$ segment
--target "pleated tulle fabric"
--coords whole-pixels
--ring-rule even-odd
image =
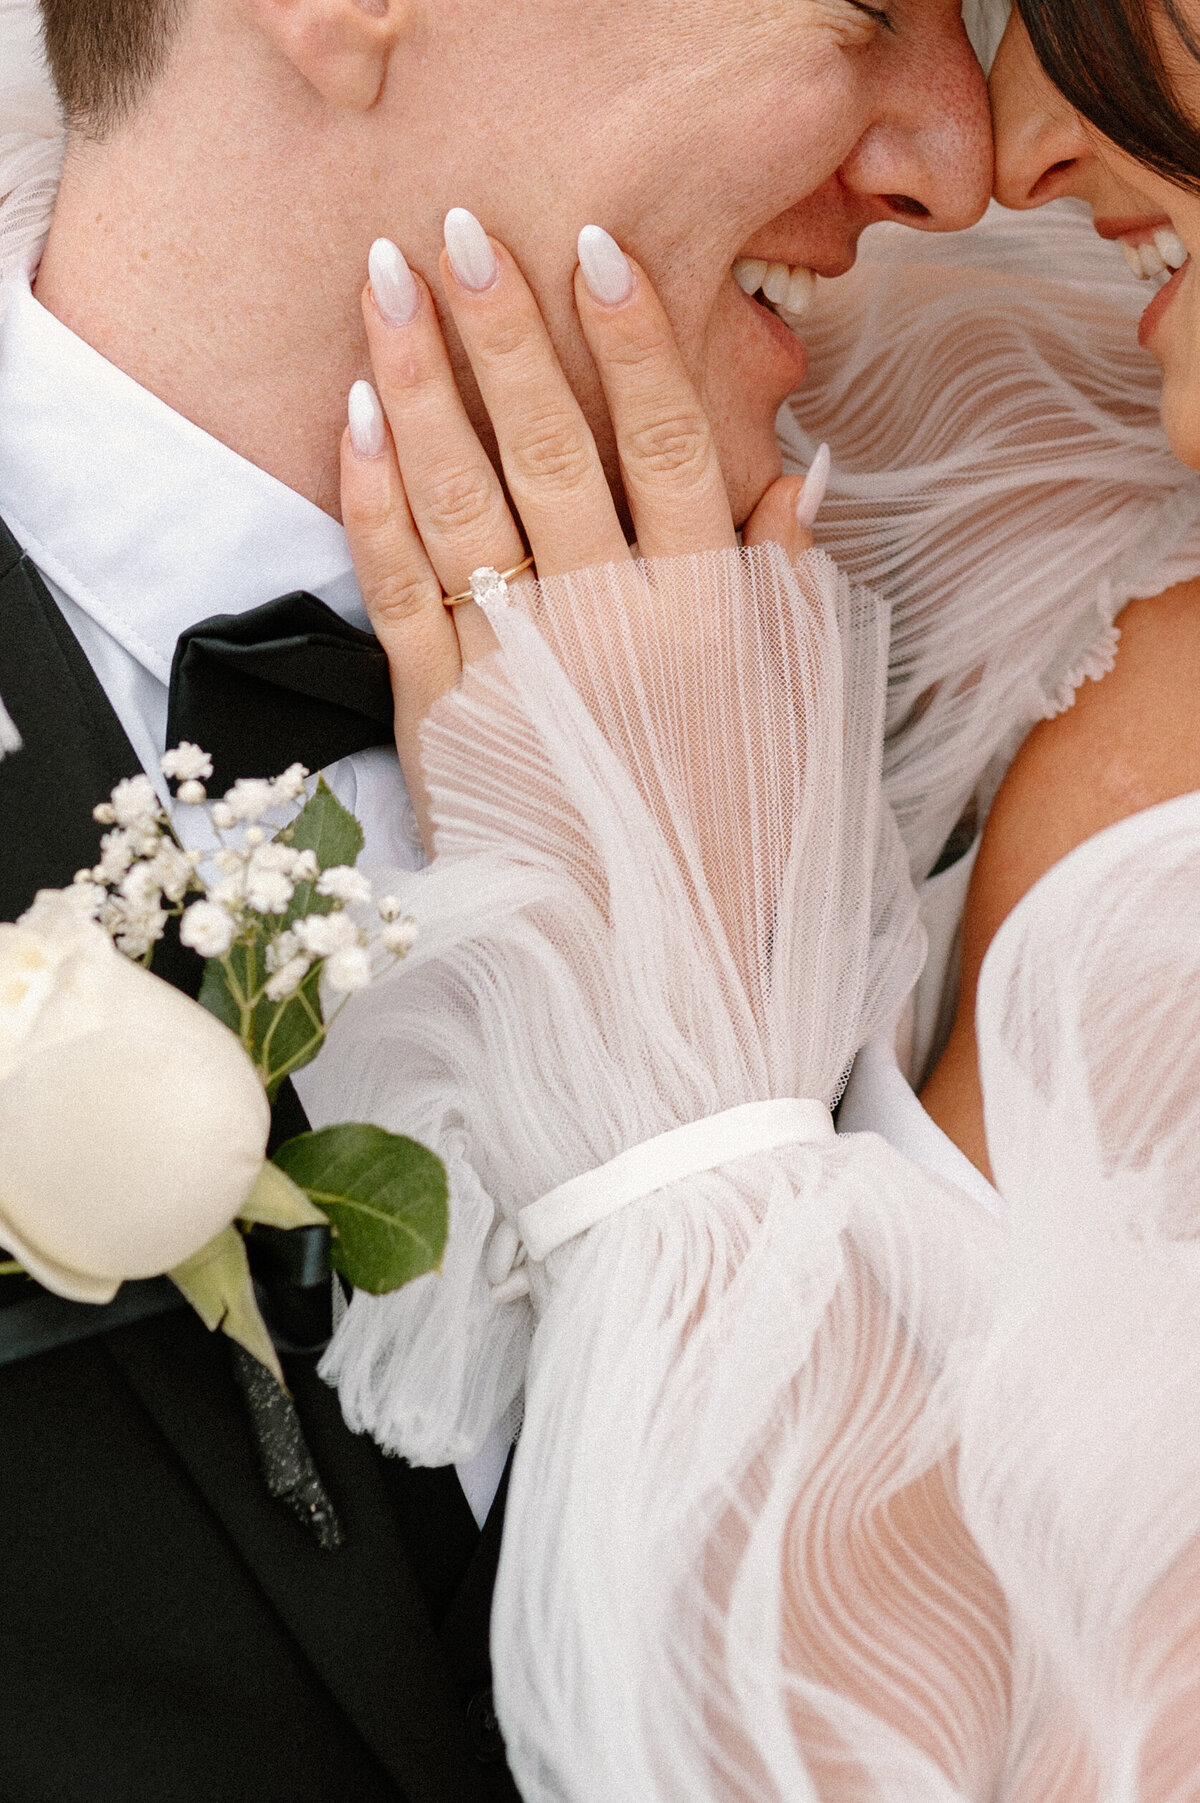
[[[1078,684],[1111,668],[1120,609],[1134,596],[1155,594],[1200,570],[1200,478],[1175,460],[1159,423],[1160,372],[1136,341],[1137,323],[1153,289],[1130,274],[1117,246],[1097,238],[1086,206],[1066,200],[1026,214],[996,207],[970,232],[934,236],[887,224],[866,232],[854,271],[819,288],[817,303],[799,327],[812,356],[809,376],[778,418],[787,467],[806,467],[821,439],[831,444],[834,470],[816,536],[854,580],[873,586],[892,607],[893,629],[887,720],[886,785],[917,879],[927,874],[965,808],[981,821],[1014,751],[1033,724],[1069,706]]]
[[[776,549],[609,567],[542,584],[524,604],[495,614],[505,656],[473,670],[426,730],[429,776],[440,823],[434,867],[401,887],[423,930],[402,971],[348,1009],[328,1058],[323,1113],[349,1110],[435,1142],[450,1164],[455,1193],[443,1275],[389,1299],[358,1298],[327,1360],[350,1420],[423,1464],[462,1459],[477,1450],[520,1389],[532,1325],[531,1303],[495,1301],[484,1266],[495,1228],[559,1184],[667,1131],[740,1105],[782,1096],[834,1101],[858,1044],[893,1013],[918,971],[923,949],[903,851],[878,789],[887,616],[818,554],[795,572]],[[535,1297],[544,1297],[544,1274],[532,1270]]]

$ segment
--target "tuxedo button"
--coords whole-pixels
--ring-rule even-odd
[[[497,1764],[502,1762],[505,1756],[504,1744],[494,1706],[492,1687],[488,1685],[479,1689],[471,1696],[466,1709],[468,1734],[476,1759],[482,1764]]]

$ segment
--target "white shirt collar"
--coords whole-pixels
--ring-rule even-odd
[[[26,280],[6,283],[0,331],[0,513],[39,568],[154,676],[166,683],[179,632],[209,615],[241,612],[298,588],[315,593],[354,625],[367,625],[343,528],[317,507],[182,417],[102,357],[36,301]]]

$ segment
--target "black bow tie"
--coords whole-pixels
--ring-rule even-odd
[[[274,776],[297,760],[315,772],[354,752],[393,743],[393,703],[386,657],[374,636],[345,623],[330,607],[309,593],[295,592],[239,615],[217,615],[188,628],[178,639],[171,675],[166,744],[172,747],[187,739],[210,753],[215,768],[209,792],[220,794],[240,777]]]

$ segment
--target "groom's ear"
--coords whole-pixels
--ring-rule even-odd
[[[382,90],[390,53],[409,23],[413,0],[242,0],[260,28],[294,67],[331,105],[364,112],[374,105]]]

